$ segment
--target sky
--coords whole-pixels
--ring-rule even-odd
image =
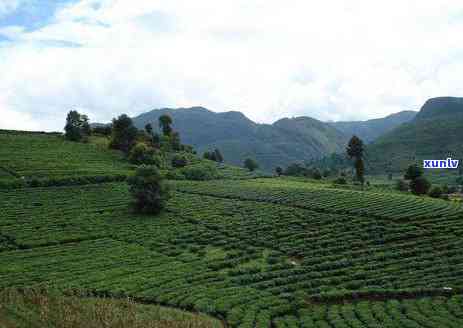
[[[92,122],[106,122],[123,113],[133,116],[156,108],[202,106],[217,112],[238,110],[256,122],[271,123],[283,117],[309,116],[322,120],[362,120],[380,117],[403,110],[418,110],[428,98],[439,96],[463,96],[463,1],[447,0],[326,0],[322,1],[228,0],[52,0],[0,0],[0,128],[29,130],[62,131],[67,112],[74,108],[88,115]]]

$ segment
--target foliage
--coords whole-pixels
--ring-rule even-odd
[[[174,151],[178,151],[182,150],[182,146],[179,133],[175,131],[173,131],[170,136],[172,148]]]
[[[210,180],[218,178],[218,171],[215,165],[199,164],[196,165],[184,167],[181,171],[183,175],[184,175],[187,180],[194,180],[201,181]]]
[[[127,154],[135,143],[137,135],[137,130],[132,121],[126,114],[121,114],[118,118],[114,118],[112,122],[112,135],[110,145],[111,148],[121,150]]]
[[[244,167],[248,169],[249,171],[253,171],[259,167],[256,161],[250,158],[247,158],[244,162]]]
[[[88,117],[85,115],[81,114],[74,110],[72,110],[67,114],[66,123],[64,128],[65,132],[65,138],[70,141],[81,141],[86,139],[90,133],[90,129]]]
[[[438,186],[431,187],[428,193],[429,196],[435,198],[441,198],[443,194],[443,190]]]
[[[278,175],[276,176],[281,176],[283,173],[283,169],[279,166],[275,168],[275,173]]]
[[[219,149],[217,147],[214,151],[215,156],[215,160],[220,163],[221,163],[225,160],[224,159]]]
[[[345,185],[347,184],[347,181],[345,177],[341,176],[337,178],[333,181],[334,184]]]
[[[356,180],[360,182],[363,186],[364,181],[364,177],[365,169],[363,161],[363,155],[364,149],[363,142],[361,139],[354,135],[350,140],[346,148],[346,153],[349,158],[354,159],[354,165],[356,172]]]
[[[154,131],[151,123],[147,123],[145,126],[145,128],[144,128],[146,132],[148,135],[152,136]]]
[[[128,158],[129,162],[133,164],[139,165],[141,164],[154,165],[152,164],[159,166],[159,160],[156,159],[155,156],[156,153],[154,149],[150,147],[143,143],[137,143],[130,151]]]
[[[432,185],[430,183],[426,178],[422,177],[418,177],[413,180],[410,181],[410,189],[414,195],[422,195],[427,194]]]
[[[405,181],[401,179],[400,179],[396,181],[396,189],[399,191],[408,191],[409,189],[409,184]]]
[[[187,158],[183,155],[179,154],[176,154],[172,159],[171,163],[174,168],[180,168],[185,167],[188,163],[188,162]]]
[[[404,175],[404,179],[409,180],[413,180],[423,175],[423,171],[421,167],[416,164],[413,164],[408,167]]]
[[[204,315],[193,314],[155,305],[147,305],[136,303],[133,299],[127,298],[122,299],[97,297],[82,291],[67,291],[63,293],[56,290],[42,290],[38,288],[17,289],[10,288],[0,291],[0,326],[21,328],[36,327],[50,327],[73,328],[79,327],[94,328],[108,327],[119,328],[129,327],[138,328],[159,328],[163,327],[180,328],[221,328],[220,322]]]
[[[110,136],[112,132],[112,126],[111,124],[107,124],[105,125],[98,125],[91,128],[91,134],[93,135]]]
[[[151,214],[157,214],[164,208],[169,197],[169,190],[167,185],[164,181],[158,169],[154,166],[145,166],[143,165],[137,169],[135,174],[128,179],[128,183],[130,187],[130,192],[134,200],[131,205],[136,212]]]
[[[290,176],[303,176],[307,175],[307,171],[308,169],[306,167],[299,163],[292,163],[285,169],[284,174]]]
[[[159,125],[162,130],[164,136],[170,136],[172,129],[171,124],[172,126],[172,120],[171,116],[165,114],[159,117]]]
[[[311,170],[311,177],[316,180],[318,180],[322,179],[322,175],[318,169],[316,168],[315,168]]]

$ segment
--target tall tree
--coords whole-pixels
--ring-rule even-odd
[[[361,183],[363,189],[364,179],[364,171],[363,155],[364,149],[363,142],[361,139],[354,135],[350,140],[347,146],[346,150],[347,154],[350,159],[354,159],[354,166],[356,173],[356,179]]]
[[[249,171],[253,171],[259,167],[256,161],[250,158],[246,158],[244,162],[244,167],[248,169]]]
[[[65,132],[65,138],[71,141],[80,141],[85,138],[90,134],[90,129],[88,117],[85,115],[83,115],[78,112],[72,109],[67,115],[66,124],[64,128]]]
[[[137,128],[133,124],[132,119],[125,114],[121,114],[118,118],[114,118],[112,122],[112,138],[110,144],[110,148],[119,149],[127,154],[135,143],[137,135]]]
[[[153,136],[153,128],[151,123],[149,123],[145,125],[145,129],[146,133],[150,136]]]
[[[417,178],[422,176],[423,174],[423,170],[417,164],[413,164],[408,167],[404,175],[404,178],[407,180],[414,180]]]
[[[176,131],[172,131],[171,134],[171,141],[172,149],[176,151],[182,150],[181,149],[182,147],[179,133]]]
[[[214,151],[215,155],[215,160],[220,163],[221,163],[225,160],[224,159],[219,149],[216,148]]]
[[[165,114],[159,117],[159,125],[162,130],[163,134],[164,135],[169,137],[172,132],[172,126],[171,128],[172,122],[173,122],[171,117],[169,115]]]
[[[158,169],[154,166],[147,166],[143,165],[137,169],[135,174],[128,179],[128,183],[130,188],[129,190],[133,198],[132,207],[136,212],[148,214],[157,214],[164,208],[166,203],[170,196],[168,187]]]

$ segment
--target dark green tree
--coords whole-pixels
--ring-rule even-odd
[[[221,163],[225,160],[224,159],[219,149],[216,148],[214,151],[215,156],[215,160],[220,163]]]
[[[431,183],[425,178],[421,176],[418,177],[410,181],[410,188],[413,194],[418,195],[422,195],[427,194],[431,186]]]
[[[210,159],[210,155],[211,156],[209,151],[205,151],[207,152],[204,152],[203,157],[205,159]]]
[[[283,173],[283,169],[279,166],[275,168],[275,173],[278,175],[276,176],[281,176]]]
[[[354,167],[356,171],[356,180],[361,183],[363,189],[364,179],[364,171],[363,155],[364,149],[363,142],[361,139],[354,135],[350,140],[347,146],[346,151],[347,154],[350,159],[354,159]]]
[[[244,167],[248,169],[249,171],[253,171],[259,167],[257,162],[254,160],[250,158],[246,158],[244,162]]]
[[[176,130],[175,132],[171,132],[170,139],[171,137],[171,144],[172,148],[174,151],[178,151],[181,150],[182,147],[179,133]]]
[[[138,165],[143,164],[151,165],[155,164],[155,150],[152,148],[143,143],[138,143],[130,150],[128,158],[130,163]]]
[[[172,122],[173,122],[171,117],[169,115],[165,114],[159,117],[159,125],[162,130],[164,136],[170,136],[170,135],[172,132],[172,126],[171,128]]]
[[[110,147],[114,149],[119,149],[127,154],[135,143],[137,135],[137,128],[133,124],[132,119],[125,114],[121,114],[118,118],[114,118],[112,122],[112,135],[110,145]]]
[[[154,166],[147,166],[143,165],[137,169],[135,174],[128,179],[129,189],[133,199],[131,206],[135,212],[147,214],[157,214],[164,208],[166,203],[170,196],[168,186],[165,182],[158,169]]]
[[[430,189],[428,194],[430,197],[437,198],[441,198],[443,194],[443,189],[438,186],[435,186]]]
[[[153,136],[153,128],[151,123],[149,123],[145,125],[145,129],[146,133],[150,136]]]
[[[173,167],[178,168],[185,167],[188,163],[188,161],[186,157],[182,155],[178,154],[176,154],[172,159],[171,163]]]
[[[72,141],[81,141],[87,138],[90,133],[90,129],[88,117],[85,115],[83,115],[78,112],[72,109],[67,115],[66,124],[64,128],[65,132],[65,139]]]
[[[311,171],[311,177],[314,179],[318,180],[322,179],[322,175],[318,169],[316,168],[312,170]]]
[[[404,175],[404,178],[407,180],[413,180],[423,175],[423,171],[421,167],[416,164],[413,164],[408,167]]]

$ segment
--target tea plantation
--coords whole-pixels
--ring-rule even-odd
[[[0,288],[44,286],[67,290],[84,290],[96,295],[118,298],[129,296],[140,302],[164,305],[208,314],[224,320],[229,327],[311,327],[326,328],[385,327],[463,327],[463,210],[460,205],[446,201],[400,194],[340,189],[325,184],[293,181],[285,178],[241,178],[236,180],[228,179],[205,181],[170,181],[173,194],[166,209],[158,216],[135,215],[128,208],[130,198],[126,182],[117,182],[71,186],[0,189]],[[46,172],[56,172],[80,162],[70,159],[68,163],[41,162],[39,154],[48,154],[54,150],[28,151],[27,143],[21,138],[8,144],[9,149],[26,149],[22,158],[7,167],[22,174],[33,174],[45,164]],[[99,153],[98,164],[90,162],[86,170],[108,167],[123,169],[123,165],[104,158],[109,154]],[[2,146],[0,153],[20,155],[20,151],[8,153]],[[78,145],[91,150],[92,145]]]

